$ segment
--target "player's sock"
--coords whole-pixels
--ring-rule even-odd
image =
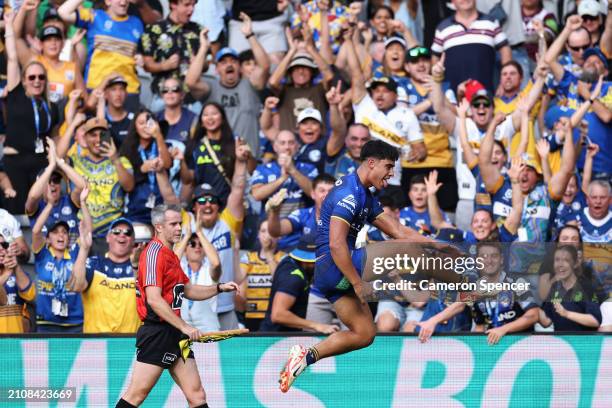
[[[313,364],[320,359],[318,350],[314,347],[310,347],[312,348],[309,348],[307,353],[306,356],[306,361],[307,365],[309,365]]]
[[[136,406],[131,404],[123,399],[122,397],[117,403],[115,407],[116,408],[136,408]]]

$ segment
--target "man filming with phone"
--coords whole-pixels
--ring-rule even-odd
[[[103,256],[109,247],[106,241],[107,232],[112,222],[123,215],[124,200],[125,194],[131,191],[134,187],[134,179],[132,167],[128,159],[120,156],[113,140],[108,131],[108,125],[106,120],[97,118],[91,118],[84,125],[84,139],[87,146],[87,151],[78,145],[69,159],[76,172],[85,178],[89,185],[90,193],[87,201],[93,220],[93,243],[92,250],[94,254]]]

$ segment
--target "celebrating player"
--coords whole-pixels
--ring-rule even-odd
[[[379,140],[373,140],[366,143],[361,150],[361,164],[355,172],[340,179],[327,197],[321,209],[318,231],[314,285],[334,305],[337,315],[349,330],[334,333],[310,349],[297,344],[291,348],[288,361],[281,373],[280,390],[286,393],[295,379],[307,366],[322,358],[341,354],[368,346],[372,343],[376,330],[371,313],[366,301],[369,288],[362,280],[362,271],[370,269],[371,260],[370,251],[375,251],[377,256],[390,257],[421,253],[421,247],[406,245],[392,245],[392,243],[429,243],[433,242],[384,213],[381,204],[371,193],[370,188],[380,190],[386,187],[393,174],[394,165],[399,155],[397,149]],[[366,221],[397,240],[370,245],[367,255],[363,249],[355,249],[355,243],[358,233]],[[437,274],[437,278],[447,281],[458,281],[458,275],[452,274]],[[433,275],[438,271],[422,271]]]
[[[151,215],[152,223],[155,229],[155,238],[149,243],[140,256],[138,265],[132,267],[138,270],[137,305],[139,316],[144,323],[138,331],[136,337],[137,357],[133,369],[132,379],[127,391],[119,401],[115,407],[135,407],[142,403],[158,380],[165,368],[169,369],[170,373],[185,395],[190,407],[204,408],[208,407],[192,350],[186,359],[182,359],[179,341],[186,336],[191,340],[197,341],[202,335],[199,330],[185,323],[180,316],[181,303],[184,297],[191,300],[205,300],[223,292],[230,292],[239,289],[234,282],[220,283],[216,285],[206,286],[191,284],[181,268],[179,260],[172,250],[173,245],[181,239],[181,207],[170,205],[159,205],[152,210]]]

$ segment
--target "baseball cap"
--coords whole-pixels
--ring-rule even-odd
[[[298,52],[292,59],[288,67],[289,70],[294,67],[301,66],[307,67],[313,69],[318,69],[318,68],[311,56],[307,53],[303,52]]]
[[[100,119],[95,117],[87,120],[83,126],[83,127],[84,134],[96,129],[101,129],[108,130],[108,124],[106,120],[104,119]]]
[[[582,16],[586,15],[596,17],[601,13],[601,7],[598,1],[594,0],[582,0],[579,5],[577,10],[579,15]]]
[[[420,46],[415,46],[407,51],[406,54],[406,60],[410,61],[411,62],[415,62],[419,60],[421,58],[426,58],[430,59],[431,58],[431,54],[430,50],[426,47]]]
[[[443,228],[438,231],[434,238],[439,241],[450,243],[464,243],[464,236],[457,229],[453,228]]]
[[[56,8],[50,7],[52,8],[47,9],[43,16],[43,23],[49,20],[51,20],[56,19],[61,21],[61,17],[60,17],[58,12]]]
[[[381,75],[376,75],[370,79],[366,85],[367,89],[371,90],[372,88],[378,86],[376,85],[382,84],[386,86],[390,90],[393,92],[397,92],[397,84],[393,78],[387,76]]]
[[[106,88],[108,88],[116,84],[123,84],[126,88],[128,84],[126,79],[121,75],[117,75],[108,81],[106,85]]]
[[[63,32],[58,28],[54,26],[50,25],[48,26],[43,28],[40,33],[39,37],[41,40],[45,40],[47,38],[52,37],[56,37],[63,38]]]
[[[60,226],[64,226],[68,232],[70,229],[68,222],[64,220],[58,219],[50,219],[45,225],[45,226],[47,233],[48,234]]]
[[[297,247],[290,252],[289,256],[294,259],[301,262],[307,262],[312,263],[316,261],[316,250],[315,235],[313,234],[302,235],[297,246]]]
[[[306,119],[311,118],[316,120],[321,123],[322,123],[322,117],[320,111],[314,108],[309,107],[302,110],[299,114],[297,118],[297,122],[298,124],[305,120]]]
[[[489,93],[485,88],[483,84],[476,80],[468,80],[465,86],[466,91],[465,92],[465,97],[470,104],[474,99],[481,97],[485,98],[491,101],[491,97]]]
[[[405,50],[407,47],[406,41],[403,38],[395,36],[391,36],[385,40],[384,45],[385,49],[390,45],[394,43],[399,43]]]
[[[227,56],[231,56],[237,59],[239,59],[239,55],[237,51],[234,49],[229,47],[225,47],[220,50],[216,53],[215,59],[217,62]]]
[[[592,47],[594,48],[589,48],[584,51],[583,56],[583,60],[586,61],[589,57],[594,55],[598,57],[603,63],[606,69],[608,69],[608,63],[606,58],[601,49]]]
[[[194,195],[194,199],[196,200],[199,198],[206,196],[211,196],[217,198],[219,198],[218,194],[216,193],[210,184],[204,183],[200,185],[199,185],[195,188]]]
[[[111,222],[109,226],[109,232],[113,229],[118,225],[122,224],[126,224],[132,232],[133,234],[134,230],[134,227],[131,221],[128,219],[124,217],[119,217]]]
[[[523,153],[522,158],[525,165],[530,167],[534,169],[538,174],[542,175],[542,173],[540,165],[532,154],[525,152],[527,153]]]
[[[545,115],[544,119],[545,123],[545,127],[548,129],[553,129],[556,122],[558,122],[562,117],[566,117],[570,118],[574,111],[564,106],[555,105],[548,110]]]

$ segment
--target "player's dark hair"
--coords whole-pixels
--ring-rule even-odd
[[[360,161],[363,162],[370,158],[374,158],[380,160],[389,160],[394,162],[398,160],[399,156],[399,152],[398,149],[380,140],[370,140],[363,146],[361,152],[360,157]]]
[[[313,191],[318,185],[322,183],[327,184],[335,184],[336,180],[334,177],[326,173],[322,173],[313,179],[312,186]]]
[[[418,174],[411,177],[409,183],[409,188],[412,188],[413,185],[418,184],[425,184],[425,175],[421,174]]]

